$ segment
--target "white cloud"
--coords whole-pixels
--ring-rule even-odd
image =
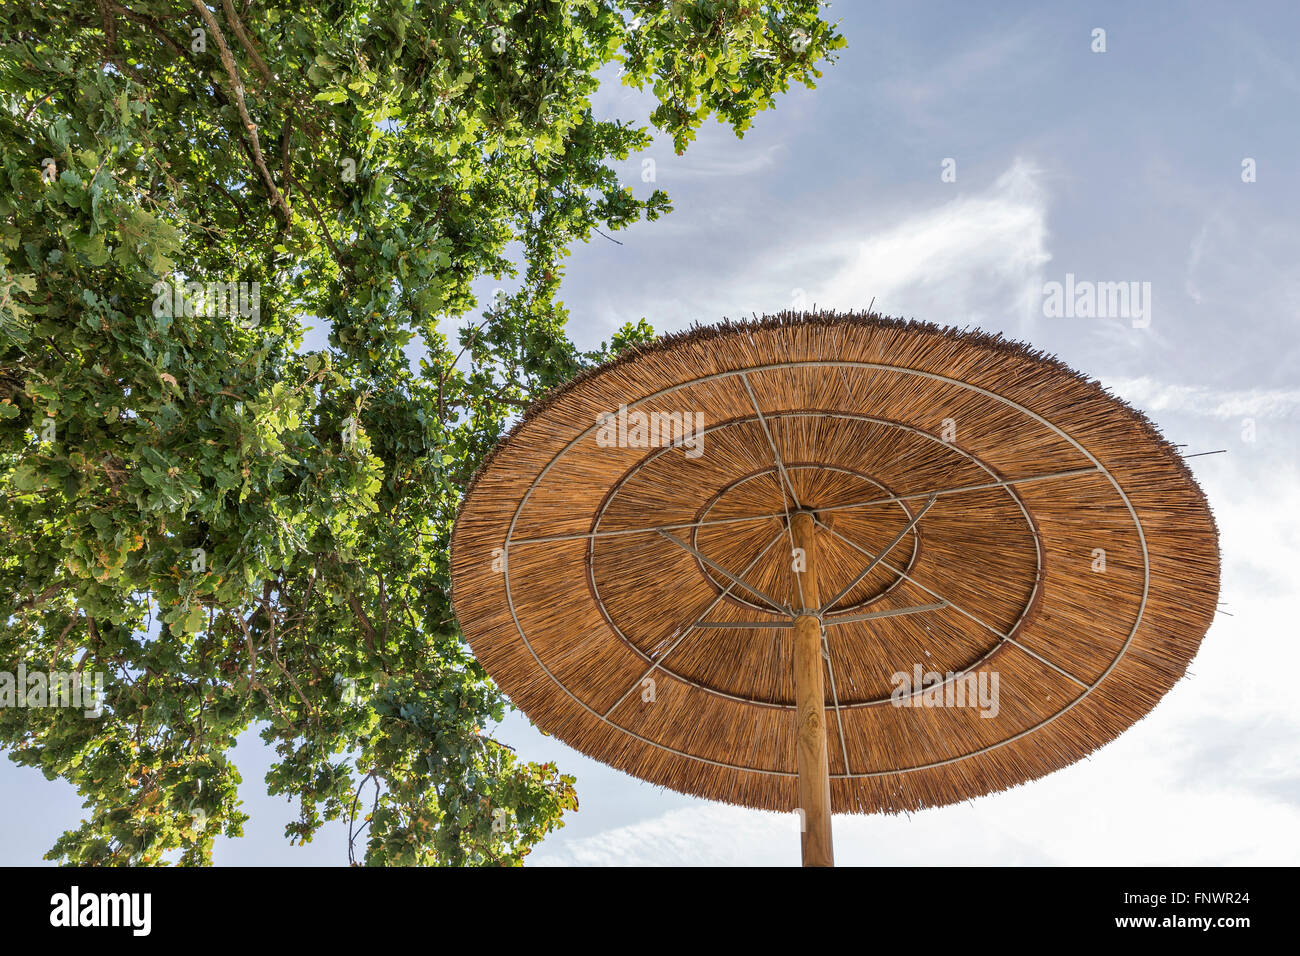
[[[717,149],[715,138],[709,138],[701,142],[700,148],[688,153],[674,165],[671,176],[674,181],[697,178],[732,177],[751,175],[774,166],[780,154],[786,148],[780,143],[775,143],[738,154],[733,150]],[[634,159],[640,169],[639,161]]]
[[[1040,168],[1028,161],[1018,158],[987,190],[961,195],[934,209],[912,215],[891,228],[844,238],[836,245],[845,262],[808,291],[818,305],[835,308],[863,308],[874,296],[878,309],[897,314],[916,314],[944,322],[976,321],[985,316],[1025,315],[1040,299],[1043,266],[1052,258],[1047,249],[1046,196]]]
[[[1107,385],[1123,398],[1150,413],[1175,412],[1220,419],[1255,416],[1263,417],[1286,416],[1300,411],[1300,389],[1227,389],[1173,384],[1145,377],[1108,380]]]
[[[1000,795],[907,816],[835,816],[833,826],[837,865],[1019,865],[1300,864],[1300,794],[1294,768],[1252,764],[1252,755],[1243,752],[1236,722],[1219,727],[1160,714],[1081,764]],[[798,821],[793,815],[767,813],[702,802],[696,805],[571,841],[550,838],[529,860],[530,865],[571,866],[794,865],[799,861]],[[1210,763],[1211,767],[1248,769],[1245,777],[1203,773],[1208,747],[1242,755],[1234,764]],[[1270,739],[1259,739],[1259,753],[1273,752],[1297,726],[1278,723]]]
[[[882,229],[862,224],[880,220],[845,200],[839,229],[828,230],[822,213],[811,210],[803,220],[796,214],[780,226],[740,235],[710,248],[710,254],[673,259],[674,282],[666,284],[661,273],[647,269],[617,277],[618,301],[637,301],[636,313],[612,305],[604,324],[610,328],[643,315],[653,316],[657,329],[675,329],[696,320],[811,307],[865,310],[874,298],[876,310],[889,314],[922,317],[948,324],[983,323],[1001,327],[1038,305],[1043,280],[1042,267],[1051,257],[1047,249],[1047,196],[1038,165],[1018,158],[987,188],[957,191],[953,198],[922,208],[903,209]],[[715,224],[698,221],[670,236],[672,244],[701,243],[700,229],[712,230]],[[668,241],[670,230],[662,230],[658,241]]]
[[[1300,306],[1300,280],[1293,265],[1300,253],[1300,233],[1292,219],[1265,209],[1250,216],[1238,206],[1207,200],[1215,205],[1189,242],[1184,271],[1184,291],[1205,316],[1212,317],[1218,334],[1235,339],[1239,349],[1257,350],[1260,357],[1279,354],[1268,343],[1284,335],[1289,341]],[[1253,188],[1237,183],[1239,189]]]

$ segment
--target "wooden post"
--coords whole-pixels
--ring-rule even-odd
[[[796,603],[802,597],[803,609],[795,608],[793,667],[796,701],[796,735],[799,802],[803,818],[803,831],[801,837],[802,861],[804,866],[833,866],[830,790],[826,732],[821,623],[815,613],[820,605],[813,515],[802,511],[790,517],[795,548],[802,549],[802,572],[795,566],[799,587],[796,592]]]

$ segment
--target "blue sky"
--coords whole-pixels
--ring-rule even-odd
[[[562,291],[578,344],[588,348],[643,315],[659,331],[790,307],[875,308],[889,314],[999,331],[1054,353],[1148,413],[1187,452],[1228,450],[1191,461],[1221,526],[1223,607],[1186,679],[1146,718],[1091,759],[1011,792],[911,816],[835,818],[836,861],[851,864],[1300,864],[1300,703],[1284,681],[1300,664],[1295,602],[1300,589],[1300,346],[1300,130],[1299,8],[1285,3],[1039,5],[839,2],[828,7],[849,43],[816,91],[793,90],[743,138],[711,123],[683,157],[663,140],[619,168],[638,195],[663,187],[677,208],[669,217],[575,249]],[[529,858],[537,864],[788,864],[798,860],[796,819],[729,807],[660,790],[581,756],[513,715],[496,733],[530,759],[554,760],[577,776],[582,809]],[[249,732],[237,751],[250,821],[245,840],[218,843],[218,864],[345,864],[345,836],[334,828],[306,847],[289,847],[281,832],[293,808],[266,795],[261,780],[272,757]],[[82,812],[71,787],[0,762],[0,863],[33,863]],[[1040,308],[1044,283],[1079,279],[1151,283],[1151,322],[1145,329],[1118,319],[1046,318]],[[602,115],[643,121],[651,104],[610,73],[596,103]],[[1106,53],[1091,52],[1095,28],[1106,30]],[[955,159],[956,182],[941,181],[944,159]],[[1255,160],[1256,182],[1241,180],[1246,158]],[[655,183],[641,181],[646,158],[654,160]]]

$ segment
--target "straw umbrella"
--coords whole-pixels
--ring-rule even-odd
[[[476,655],[507,694],[539,727],[611,766],[674,790],[755,808],[801,813],[804,864],[831,865],[831,812],[909,812],[1003,790],[1076,762],[1142,718],[1185,672],[1217,607],[1219,560],[1214,518],[1183,460],[1143,416],[1055,359],[996,336],[860,314],[784,314],[672,334],[577,378],[532,406],[482,465],[466,493],[452,538],[453,601],[462,628]]]

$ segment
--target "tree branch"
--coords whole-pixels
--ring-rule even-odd
[[[376,633],[369,619],[357,598],[354,594],[349,594],[347,598],[348,605],[356,617],[362,629],[368,649],[373,653],[375,649]]]
[[[272,204],[282,210],[287,224],[292,221],[292,212],[270,173],[263,156],[256,126],[248,112],[245,100],[243,84],[229,47],[217,22],[202,0],[191,0],[192,5],[198,11],[217,43],[222,63],[233,89],[234,98],[242,120],[249,134],[255,164],[271,197]]]
[[[231,25],[237,37],[265,82],[269,86],[274,84],[274,77],[245,29],[230,0],[222,0],[222,6],[227,20]]]
[[[51,586],[41,593],[21,602],[15,606],[12,613],[17,613],[38,606],[68,587],[68,582],[65,581]]]

